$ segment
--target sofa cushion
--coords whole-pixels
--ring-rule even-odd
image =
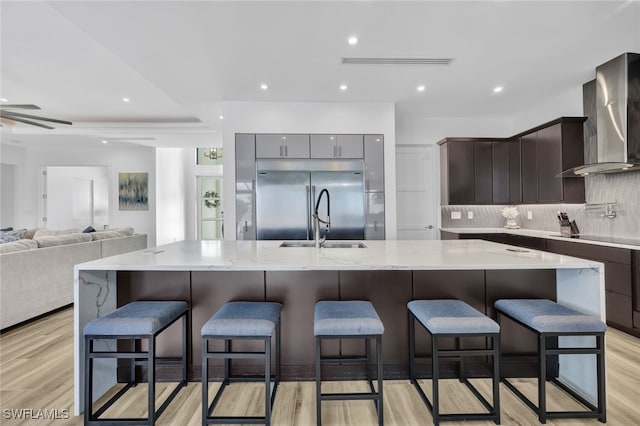
[[[0,254],[7,253],[36,249],[38,246],[36,241],[29,239],[21,239],[16,241],[10,242],[4,244],[0,244]]]
[[[35,234],[40,228],[29,228],[31,229],[27,229],[27,230],[24,237],[26,239],[33,239],[33,238]]]
[[[66,235],[70,234],[79,233],[80,231],[74,228],[69,228],[71,229],[54,230],[44,229],[38,229],[35,233],[33,238],[37,238],[47,236],[53,236]]]
[[[93,240],[99,240],[113,238],[118,238],[133,235],[133,228],[129,227],[124,227],[126,228],[121,228],[109,230],[92,232],[90,234]]]
[[[0,232],[0,244],[16,241],[20,240],[25,238],[26,230],[27,229],[22,229],[18,230],[4,231]]]
[[[37,243],[40,248],[50,247],[70,244],[74,244],[86,242],[90,242],[92,240],[90,234],[82,233],[74,233],[70,234],[51,236],[34,237],[34,239]]]

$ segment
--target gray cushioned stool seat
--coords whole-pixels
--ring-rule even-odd
[[[282,304],[274,302],[229,302],[217,311],[203,326],[201,330],[202,337],[228,336],[251,337],[251,336],[260,337],[272,336],[279,319],[280,313],[282,309]]]
[[[384,333],[384,326],[371,302],[367,301],[321,301],[316,303],[314,311],[314,336],[381,335]]]
[[[589,332],[597,333],[606,331],[606,324],[596,317],[584,314],[546,299],[502,299],[495,302],[495,308],[501,311],[517,320],[542,333]]]
[[[87,324],[84,329],[84,335],[103,335],[107,336],[111,335],[115,336],[120,335],[152,335],[156,333],[164,327],[174,321],[188,310],[188,303],[181,301],[135,301],[127,304],[104,316],[93,320]]]
[[[417,300],[407,303],[408,308],[413,314],[424,326],[432,334],[471,334],[475,333],[479,334],[498,333],[500,329],[498,324],[494,321],[464,302],[459,300]]]

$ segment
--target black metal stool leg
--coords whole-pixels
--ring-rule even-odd
[[[598,401],[598,411],[599,415],[598,420],[603,423],[606,423],[606,381],[604,359],[605,361],[605,344],[604,335],[598,335],[596,338],[596,348],[600,351],[596,353],[597,375]]]
[[[493,375],[492,379],[493,393],[493,409],[495,416],[494,424],[500,424],[500,393],[499,389],[500,377],[500,335],[498,334],[491,339],[492,341],[493,354],[492,358],[493,364]]]
[[[147,339],[149,340],[148,345],[149,345],[148,354],[148,374],[148,415],[149,425],[152,426],[154,425],[156,416],[155,411],[155,337]]]
[[[546,337],[540,333],[538,341],[538,353],[539,357],[538,374],[538,411],[540,423],[545,424],[546,422]]]
[[[206,355],[208,351],[208,339],[203,339],[202,356],[202,421],[202,426],[207,425],[205,420],[208,416],[209,407],[208,396],[208,359]]]
[[[271,422],[271,395],[270,391],[271,373],[271,338],[265,338],[265,425],[270,426]]]
[[[434,425],[437,426],[439,423],[439,367],[438,340],[436,336],[432,334],[432,402],[432,413]]]
[[[378,390],[378,402],[377,406],[378,410],[378,422],[379,426],[383,426],[384,422],[384,411],[383,388],[383,359],[381,338],[379,335],[376,339],[377,362]]]
[[[315,360],[316,378],[316,412],[317,426],[321,426],[322,422],[321,417],[321,363],[320,359],[321,355],[321,338],[316,338]]]

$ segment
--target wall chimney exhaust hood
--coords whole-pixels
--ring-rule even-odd
[[[640,170],[640,54],[632,53],[626,53],[596,67],[596,106],[597,140],[596,148],[597,156],[597,162],[576,167],[562,173],[561,176],[585,176],[591,174],[613,173]]]

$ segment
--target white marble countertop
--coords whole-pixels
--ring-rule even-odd
[[[497,233],[528,236],[575,243],[589,244],[603,246],[636,250],[640,250],[640,246],[636,244],[627,244],[619,242],[611,242],[586,239],[562,237],[559,232],[544,231],[529,229],[486,228],[440,228],[441,231],[460,234],[469,233],[476,233],[480,234]],[[619,238],[620,240],[624,240],[624,238]]]
[[[468,270],[495,269],[576,269],[600,267],[602,263],[528,249],[516,249],[511,246],[479,240],[451,240],[405,241],[388,240],[384,241],[364,241],[368,248],[278,248],[282,241],[183,241],[75,265],[76,272],[80,270],[164,271],[197,270],[253,270],[276,271],[315,270]]]

